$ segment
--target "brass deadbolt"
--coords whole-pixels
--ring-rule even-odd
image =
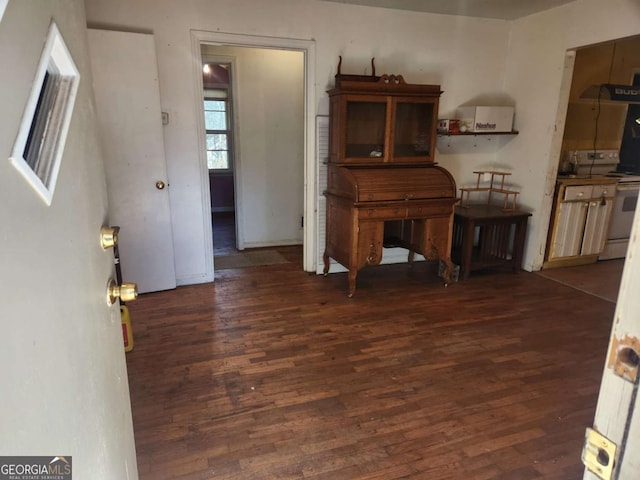
[[[116,299],[120,298],[121,301],[125,302],[132,301],[136,299],[138,294],[137,284],[133,283],[123,283],[119,286],[114,279],[111,279],[107,287],[107,302],[110,306],[115,303]]]
[[[160,190],[163,190],[165,187],[165,183],[162,181],[157,181],[156,184],[156,188]]]
[[[118,236],[120,227],[116,226],[111,227],[109,226],[102,226],[100,233],[100,242],[103,249],[114,248],[118,243]]]

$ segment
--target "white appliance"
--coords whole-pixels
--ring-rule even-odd
[[[640,175],[636,173],[630,173],[617,171],[619,159],[618,152],[613,150],[579,150],[567,152],[568,161],[577,165],[576,176],[584,178],[601,176],[610,177],[615,177],[619,179],[610,220],[607,238],[603,252],[598,256],[598,260],[604,260],[618,258],[625,258],[640,188]]]
[[[598,258],[602,260],[618,258],[625,258],[627,250],[640,188],[640,176],[632,175],[622,175],[617,186],[607,239],[605,244],[605,248]]]

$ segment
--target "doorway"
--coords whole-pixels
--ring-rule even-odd
[[[206,156],[211,204],[211,215],[213,235],[214,257],[234,254],[238,249],[235,218],[234,143],[235,134],[234,126],[232,78],[235,70],[235,57],[209,56],[203,48],[203,100]]]
[[[302,245],[304,240],[305,176],[305,82],[304,53],[300,51],[242,46],[206,44],[201,44],[203,64],[203,91],[206,140],[205,144],[211,206],[214,256],[237,254],[239,251],[288,245]],[[221,119],[218,125],[213,125],[213,117]]]

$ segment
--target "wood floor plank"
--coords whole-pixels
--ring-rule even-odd
[[[346,298],[346,274],[323,277],[302,272],[300,247],[287,247],[279,250],[291,263],[220,271],[214,283],[143,295],[129,305],[136,346],[127,359],[140,479],[170,479],[390,479],[568,479],[581,477],[580,452],[584,430],[592,422],[615,304],[534,274],[480,273],[445,288],[429,263],[383,266],[360,271],[356,296]]]

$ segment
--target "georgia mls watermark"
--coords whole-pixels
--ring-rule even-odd
[[[0,480],[72,480],[72,456],[18,456],[14,457],[4,456],[0,458]]]

